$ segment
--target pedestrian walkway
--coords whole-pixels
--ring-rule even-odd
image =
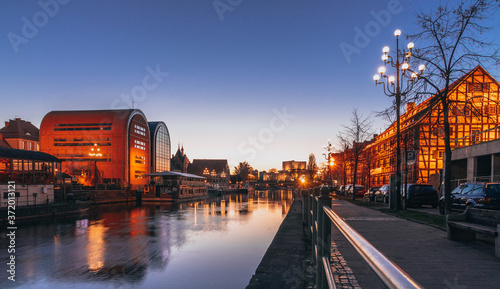
[[[388,258],[400,267],[425,288],[471,289],[476,288],[500,288],[500,259],[495,259],[493,245],[481,242],[474,242],[464,243],[447,240],[446,231],[433,227],[387,215],[376,210],[354,205],[346,201],[334,199],[332,203],[332,210]],[[333,259],[340,260],[344,264],[331,264],[335,268],[342,268],[337,277],[343,281],[347,288],[385,288],[366,263],[336,228],[333,225],[332,234],[332,247],[339,251],[333,253]]]

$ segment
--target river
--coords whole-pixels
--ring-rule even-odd
[[[53,221],[35,225],[19,224],[16,233],[16,282],[8,280],[7,267],[4,261],[0,272],[0,288],[73,288],[198,288],[244,288],[250,280],[292,203],[292,191],[257,191],[248,195],[237,194],[202,201],[176,204],[144,204],[140,206],[123,204],[103,205],[91,208],[87,215],[77,218]],[[1,256],[7,256],[8,234],[2,230],[0,250]]]

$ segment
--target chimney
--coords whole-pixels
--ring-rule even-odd
[[[415,103],[413,102],[408,102],[406,105],[406,112],[407,112],[413,109],[415,105]]]
[[[7,128],[9,126],[10,122],[6,121],[5,122],[5,127]]]

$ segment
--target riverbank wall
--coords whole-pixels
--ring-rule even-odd
[[[274,238],[246,288],[247,289],[266,289],[289,288],[293,289],[298,288],[307,288],[308,279],[308,261],[311,257],[310,249],[308,249],[308,241],[304,234],[304,229],[302,221],[302,201],[296,198],[291,207]]]

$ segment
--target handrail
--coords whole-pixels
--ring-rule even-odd
[[[336,289],[337,288],[335,284],[334,279],[333,273],[332,273],[330,264],[329,259],[326,255],[322,259],[326,277],[327,283],[329,288],[334,289]]]
[[[382,281],[387,287],[396,289],[401,288],[424,288],[414,280],[404,271],[388,259],[370,243],[345,222],[330,208],[327,206],[323,206],[323,210],[325,213],[336,226],[375,272]]]

